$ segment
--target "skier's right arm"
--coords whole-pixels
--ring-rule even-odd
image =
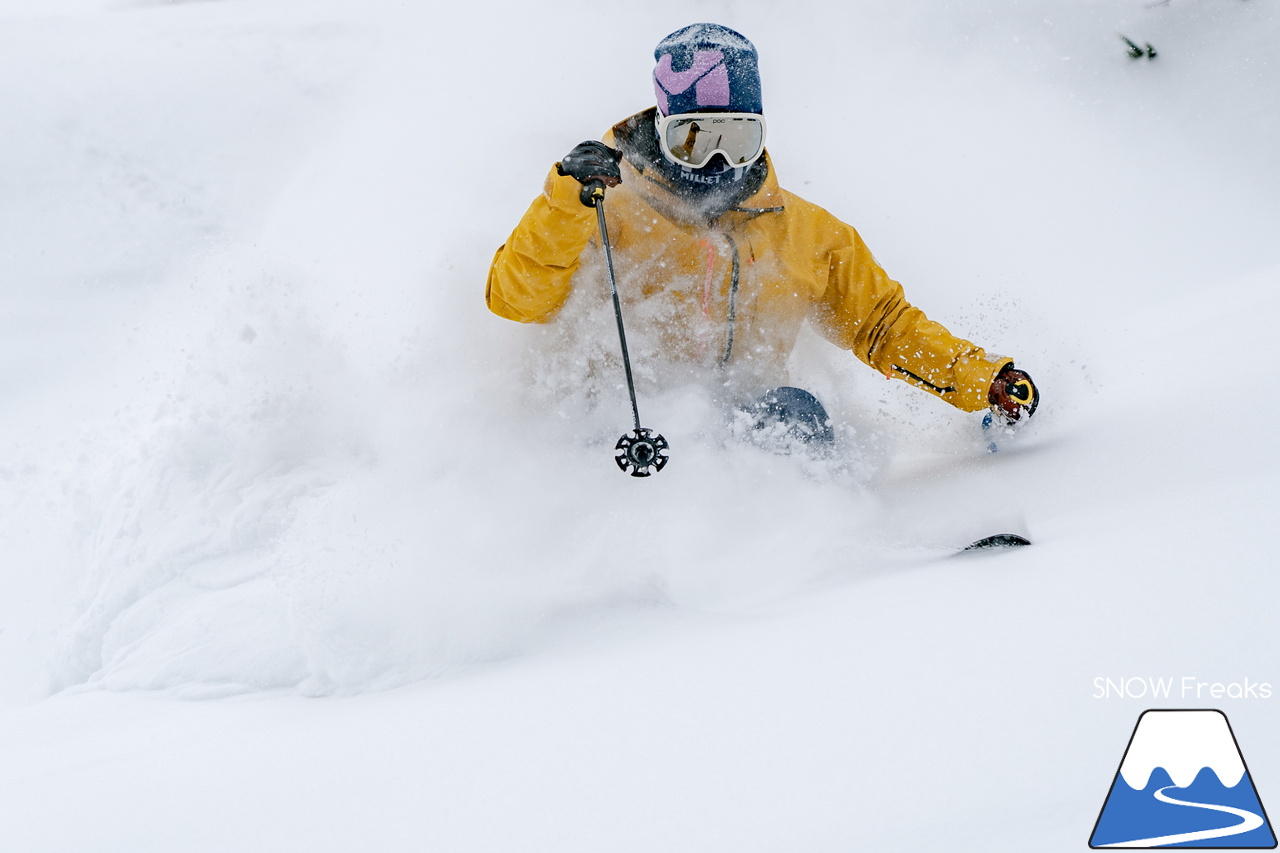
[[[486,288],[486,301],[490,309],[500,316],[521,322],[547,322],[559,311],[569,296],[579,257],[594,234],[595,217],[589,204],[588,183],[603,183],[614,187],[620,178],[616,152],[599,142],[589,141],[576,146],[548,175],[543,194],[534,201],[506,243],[498,249],[491,266]]]

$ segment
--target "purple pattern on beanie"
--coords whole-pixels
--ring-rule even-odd
[[[664,53],[654,71],[655,89],[659,107],[664,115],[668,114],[668,93],[675,95],[681,94],[697,82],[695,93],[699,105],[728,105],[729,84],[727,71],[723,64],[724,54],[718,50],[700,50],[695,52],[694,63],[686,70],[678,73],[672,70],[672,55]],[[708,100],[704,101],[703,78],[718,67],[718,73],[709,75],[715,78],[705,88]]]
[[[696,101],[699,106],[728,106],[730,102],[730,82],[727,68],[723,63],[714,68],[705,76],[696,83],[695,89]]]

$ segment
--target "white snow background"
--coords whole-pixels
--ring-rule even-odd
[[[1280,312],[1280,12],[1266,0],[1001,0],[826,3],[468,4],[262,0],[189,3],[7,0],[0,4],[0,514],[0,849],[19,851],[594,851],[1083,850],[1134,721],[1145,707],[1222,707],[1232,720],[1264,804],[1280,798],[1279,698],[1095,699],[1094,678],[1156,675],[1280,685],[1275,624],[1278,484],[1275,328]],[[620,475],[610,456],[631,418],[620,375],[595,389],[614,401],[583,415],[574,398],[574,353],[551,352],[547,332],[496,319],[482,304],[487,265],[561,154],[651,101],[652,46],[669,31],[702,19],[739,28],[759,47],[772,157],[781,183],[855,225],[917,306],[1032,372],[1045,398],[1034,424],[996,455],[985,452],[977,422],[809,337],[797,348],[793,379],[825,400],[849,439],[850,469],[840,473],[724,440],[705,392],[641,379],[641,414],[672,441],[670,466],[645,482]],[[956,545],[1004,529],[1031,535],[1034,548],[955,558]],[[1118,34],[1157,46],[1158,59],[1130,60]]]

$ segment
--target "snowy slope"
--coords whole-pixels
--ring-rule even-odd
[[[0,140],[13,165],[0,180],[3,277],[0,561],[9,593],[0,602],[0,827],[13,850],[915,850],[1082,850],[1144,699],[1093,699],[1095,677],[1191,675],[1208,682],[1280,681],[1271,609],[1278,590],[1270,519],[1278,504],[1271,331],[1280,315],[1278,12],[1261,2],[872,2],[844,5],[687,3],[599,9],[601,48],[588,54],[562,24],[580,5],[438,7],[288,0],[166,3],[0,3],[0,65],[8,78]],[[973,418],[882,378],[814,338],[801,342],[793,369],[847,425],[849,470],[830,472],[723,440],[706,391],[660,383],[640,365],[643,412],[673,443],[671,466],[643,484],[616,473],[609,451],[629,419],[620,378],[597,380],[617,404],[583,413],[574,356],[549,352],[555,335],[489,316],[481,297],[486,266],[560,154],[650,102],[651,45],[692,20],[722,20],[757,42],[779,181],[853,223],[915,302],[952,328],[1018,360],[1043,386],[1043,412],[1014,446],[987,455]],[[1202,698],[1155,706],[1224,707],[1265,804],[1280,775],[1275,699]],[[952,545],[1006,527],[1031,534],[1037,546],[1009,554],[947,557]],[[1156,61],[1128,59],[1119,32],[1160,49]]]

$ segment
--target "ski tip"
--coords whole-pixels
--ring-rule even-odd
[[[1032,544],[1029,540],[1016,534],[1004,533],[985,537],[976,541],[965,547],[963,551],[975,551],[1000,548],[1027,546]]]

